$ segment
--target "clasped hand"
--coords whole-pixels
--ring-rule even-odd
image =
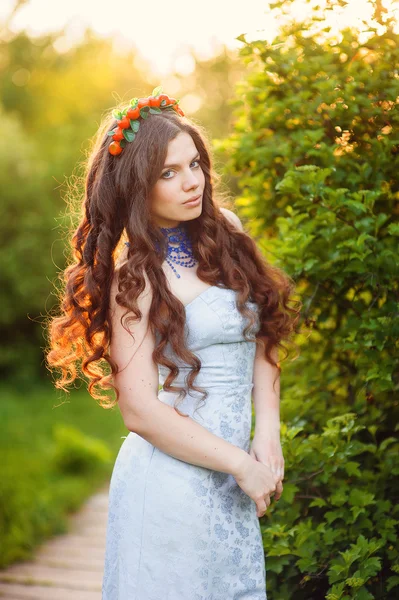
[[[284,459],[282,451],[279,431],[266,430],[264,431],[255,432],[250,448],[249,454],[256,460],[269,467],[273,473],[279,477],[274,494],[274,499],[278,501],[281,496],[283,489],[282,481],[284,477]]]

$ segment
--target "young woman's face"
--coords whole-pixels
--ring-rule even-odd
[[[185,132],[180,132],[177,137],[169,142],[166,160],[159,179],[153,188],[150,199],[150,209],[154,222],[161,227],[176,227],[181,222],[190,220],[199,216],[202,211],[202,196],[205,184],[205,177],[199,162],[199,154],[190,135]],[[200,195],[199,204],[184,204],[189,200]]]

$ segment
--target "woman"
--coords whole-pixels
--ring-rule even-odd
[[[217,202],[208,142],[199,126],[187,119],[176,101],[155,88],[151,97],[131,100],[130,106],[105,119],[88,162],[82,219],[72,239],[76,262],[65,270],[66,289],[62,304],[64,314],[52,320],[48,365],[62,368],[62,378],[55,385],[63,389],[77,377],[77,362],[90,381],[89,392],[106,407],[118,405],[129,433],[120,448],[111,479],[102,600],[264,600],[266,596],[266,573],[259,518],[265,514],[273,493],[278,500],[283,490],[284,462],[280,442],[278,346],[293,333],[299,311],[289,306],[293,283],[285,273],[267,263],[235,214]],[[256,415],[255,434],[250,448],[252,394]],[[114,389],[117,400],[106,402],[99,390]]]

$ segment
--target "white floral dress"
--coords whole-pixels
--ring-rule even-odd
[[[238,485],[232,475],[197,466],[177,459],[163,452],[133,432],[129,432],[120,449],[111,477],[102,600],[266,600],[266,569],[259,520],[256,514],[256,504]],[[244,339],[242,331],[247,322],[236,307],[236,291],[212,285],[186,306],[186,336],[188,347],[200,358],[202,366],[195,383],[209,391],[208,399],[201,401],[199,392],[191,392],[178,407],[214,434],[249,452],[251,424],[251,399],[255,344]],[[169,356],[179,365],[180,373],[174,384],[184,386],[189,367],[176,357],[168,345]],[[161,389],[157,397],[172,407],[177,395]],[[167,369],[159,367],[160,383],[166,380]],[[256,304],[248,301],[247,306],[256,312]]]

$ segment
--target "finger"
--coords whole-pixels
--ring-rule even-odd
[[[256,503],[257,509],[257,515],[259,518],[263,516],[264,516],[265,513],[267,509],[266,501],[264,500],[260,500]]]
[[[281,479],[276,485],[275,498],[275,500],[279,500],[282,494],[283,490],[283,487]]]

